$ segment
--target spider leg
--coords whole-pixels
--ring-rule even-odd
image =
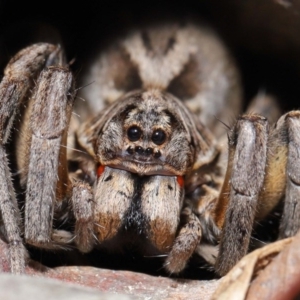
[[[75,181],[73,183],[71,202],[72,200],[72,209],[76,220],[75,225],[75,243],[80,251],[85,253],[91,251],[93,247],[95,241],[94,234],[94,202],[92,190],[89,184],[83,182]]]
[[[258,218],[261,219],[270,212],[284,196],[284,208],[280,228],[279,238],[291,237],[297,233],[300,227],[300,145],[300,111],[291,111],[280,118],[270,134],[268,147],[269,151],[268,155],[268,159],[264,189],[261,195]]]
[[[295,111],[289,113],[284,117],[288,131],[288,152],[286,170],[286,182],[285,199],[284,210],[281,222],[280,231],[280,238],[290,237],[296,235],[300,227],[300,159],[300,111]]]
[[[2,221],[4,223],[5,233],[6,237],[8,241],[9,247],[10,262],[11,272],[19,274],[24,272],[25,264],[26,253],[20,233],[20,219],[21,221],[20,213],[18,208],[14,190],[11,179],[11,175],[9,170],[7,158],[3,145],[0,145],[0,158],[1,162],[0,167],[0,188],[1,196],[0,205]]]
[[[56,50],[55,46],[47,44],[36,44],[21,51],[11,59],[4,71],[4,76],[0,85],[0,99],[1,103],[0,110],[0,155],[1,159],[0,174],[0,190],[1,196],[0,207],[2,219],[9,245],[11,269],[12,273],[23,273],[25,264],[26,251],[22,242],[20,231],[20,226],[21,220],[14,189],[12,184],[11,175],[6,155],[5,146],[9,138],[12,126],[21,104],[26,98],[32,85],[32,80],[36,78],[36,74],[42,69],[52,53]]]
[[[259,195],[264,182],[267,151],[268,124],[266,119],[258,115],[243,115],[237,122],[229,135],[229,155],[227,172],[225,180],[215,212],[216,222],[222,231],[219,249],[219,255],[216,262],[216,270],[221,275],[225,274],[247,253],[257,207]]]
[[[66,154],[66,148],[61,146],[66,144],[67,132],[74,96],[73,78],[69,70],[64,67],[47,67],[39,76],[35,91],[29,104],[28,111],[32,112],[28,119],[27,125],[29,126],[25,140],[27,139],[24,158],[28,164],[24,163],[26,170],[23,175],[23,181],[27,180],[26,187],[25,216],[25,240],[30,244],[41,247],[50,248],[56,248],[54,237],[58,237],[57,243],[61,240],[58,234],[52,235],[54,209],[56,201],[62,201],[66,199],[70,184],[67,171]]]
[[[199,220],[189,207],[185,207],[181,214],[181,218],[183,225],[181,225],[179,232],[164,265],[167,270],[171,273],[178,273],[182,271],[185,267],[188,261],[193,253],[200,242],[202,236],[201,225]]]

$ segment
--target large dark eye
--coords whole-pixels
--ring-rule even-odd
[[[142,133],[141,129],[137,126],[133,126],[129,128],[128,127],[127,134],[130,141],[135,141],[139,140],[142,134]]]
[[[163,144],[166,138],[166,135],[164,131],[160,129],[158,129],[154,131],[151,138],[153,142],[157,145],[159,145]]]

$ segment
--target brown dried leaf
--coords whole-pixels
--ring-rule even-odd
[[[279,300],[280,299],[293,299],[300,294],[300,231],[293,239],[291,244],[284,249],[278,256],[274,258],[272,263],[262,270],[258,277],[252,282],[246,300],[258,299],[262,300],[267,299]]]
[[[261,270],[263,268],[271,262],[274,257],[280,252],[288,245],[292,242],[293,238],[289,238],[268,245],[262,248],[256,250],[244,257],[227,275],[222,278],[220,283],[217,289],[210,300],[232,299],[239,300],[245,299],[251,282],[254,276],[256,276]]]

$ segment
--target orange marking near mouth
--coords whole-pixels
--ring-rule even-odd
[[[100,165],[97,170],[97,177],[99,178],[103,173],[105,169],[105,166],[101,165]]]
[[[184,181],[183,176],[177,176],[177,182],[181,188],[184,187]]]

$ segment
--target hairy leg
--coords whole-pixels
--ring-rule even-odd
[[[61,145],[65,144],[64,139],[65,139],[74,97],[72,76],[68,69],[61,67],[49,67],[42,72],[38,80],[36,90],[33,96],[30,121],[31,137],[31,141],[29,151],[29,158],[27,177],[25,211],[25,238],[28,243],[38,246],[51,247],[54,242],[51,237],[55,201],[62,201],[67,196],[68,182],[66,159],[60,160],[65,148],[61,149]]]
[[[181,224],[178,235],[175,240],[171,250],[169,254],[164,265],[167,270],[171,273],[178,273],[182,271],[186,266],[188,261],[194,252],[196,248],[199,244],[202,236],[201,225],[199,220],[189,207],[185,207],[181,214]]]
[[[229,153],[228,168],[225,180],[216,211],[216,222],[222,230],[219,253],[216,263],[216,270],[221,275],[225,274],[247,253],[257,207],[258,200],[265,175],[265,171],[267,151],[267,122],[265,118],[258,115],[244,115],[239,119],[230,133],[229,140]]]
[[[23,50],[14,56],[8,64],[4,72],[4,76],[0,85],[0,99],[1,103],[0,110],[0,154],[1,158],[0,179],[0,194],[1,192],[0,208],[6,236],[8,240],[10,251],[11,271],[14,273],[22,273],[24,269],[25,263],[26,251],[23,245],[20,233],[20,226],[21,220],[14,189],[12,184],[11,177],[5,150],[5,146],[9,138],[12,126],[21,104],[26,100],[36,76],[49,60],[52,60],[52,55],[56,50],[55,46],[47,44],[37,44]]]

